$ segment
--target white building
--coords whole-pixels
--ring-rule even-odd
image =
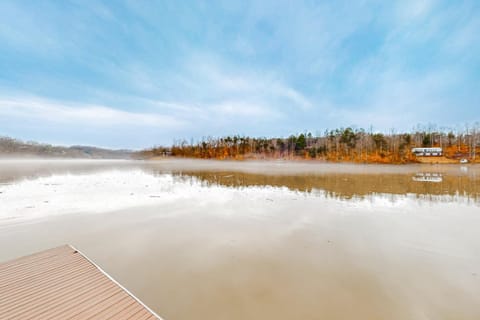
[[[432,148],[412,148],[411,152],[417,156],[442,156],[443,152],[442,148],[434,147]]]

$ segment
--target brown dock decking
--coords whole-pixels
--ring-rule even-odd
[[[6,262],[0,264],[0,319],[4,320],[9,319],[64,319],[132,319],[141,320],[162,319],[97,266],[73,247],[67,245],[37,253]]]

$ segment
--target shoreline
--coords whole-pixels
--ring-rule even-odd
[[[460,163],[460,160],[452,159],[444,157],[418,157],[416,161],[400,162],[390,162],[356,161],[315,159],[295,158],[275,158],[263,157],[241,158],[201,158],[173,156],[155,156],[153,157],[116,159],[100,158],[46,158],[35,157],[29,158],[24,157],[20,158],[0,157],[0,163],[27,163],[31,162],[40,163],[60,163],[65,162],[90,163],[95,162],[106,163],[115,163],[119,164],[124,163],[146,162],[179,161],[211,162],[222,163],[269,163],[312,164],[319,165],[321,164],[330,165],[386,166],[399,167],[413,165],[469,166],[480,165],[480,157],[467,163]]]
[[[452,159],[444,157],[417,157],[417,161],[402,162],[400,163],[395,162],[387,163],[389,162],[350,161],[336,160],[338,161],[319,159],[291,158],[270,158],[266,157],[262,158],[244,158],[240,159],[236,158],[204,158],[167,156],[156,156],[152,157],[146,158],[140,160],[147,161],[176,160],[194,160],[207,161],[230,162],[240,162],[238,163],[247,162],[282,162],[299,163],[332,164],[368,165],[376,165],[399,166],[421,164],[444,165],[462,165],[460,166],[480,164],[480,158],[473,160],[471,160],[467,163],[460,163],[460,160]]]

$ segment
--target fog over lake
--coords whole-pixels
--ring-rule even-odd
[[[32,160],[0,160],[0,261],[67,243],[74,245],[165,319],[480,319],[480,167],[476,165],[407,165],[401,166],[359,165],[277,161],[251,162],[172,160],[156,161]]]

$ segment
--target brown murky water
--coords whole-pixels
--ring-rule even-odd
[[[373,166],[275,162],[249,162],[173,161],[153,162],[103,161],[0,161],[0,261],[66,243],[73,244],[166,319],[480,319],[480,168],[476,166]]]

